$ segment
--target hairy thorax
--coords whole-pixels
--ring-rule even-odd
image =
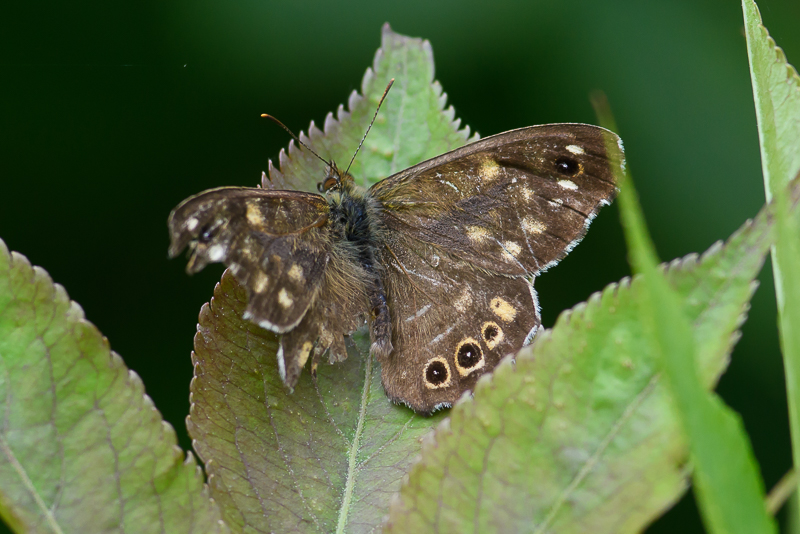
[[[329,219],[334,237],[336,253],[354,259],[363,271],[364,283],[370,306],[369,312],[371,327],[372,352],[379,357],[387,357],[392,351],[391,332],[391,322],[381,269],[377,260],[379,248],[383,246],[383,232],[379,220],[380,205],[367,192],[351,182],[344,182],[340,191],[330,192],[327,196],[330,212]]]

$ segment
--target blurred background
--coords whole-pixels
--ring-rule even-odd
[[[757,134],[740,4],[735,0],[690,0],[655,3],[626,0],[588,2],[412,0],[397,3],[345,1],[239,2],[173,0],[169,2],[9,2],[0,9],[0,238],[49,272],[109,339],[112,346],[142,378],[157,407],[176,430],[183,449],[191,448],[183,421],[189,409],[190,355],[199,307],[208,300],[223,268],[218,264],[191,278],[184,274],[185,260],[167,261],[167,214],[181,199],[207,188],[223,185],[255,185],[267,164],[290,139],[282,130],[258,115],[273,113],[296,132],[322,120],[356,89],[379,44],[381,24],[388,21],[396,32],[431,40],[437,76],[461,120],[484,136],[527,125],[552,122],[596,122],[587,95],[596,88],[605,91],[614,110],[651,231],[662,260],[705,250],[716,240],[726,238],[764,203]],[[729,370],[719,384],[719,393],[743,417],[768,489],[791,467],[791,456],[771,271],[768,263]],[[559,313],[629,273],[617,209],[605,208],[584,241],[561,265],[537,279],[545,326],[551,326]],[[763,20],[792,63],[800,64],[800,1],[760,0]],[[703,532],[691,492],[647,532]]]

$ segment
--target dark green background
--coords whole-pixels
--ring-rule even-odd
[[[168,261],[166,219],[171,208],[186,196],[218,185],[254,185],[288,138],[284,132],[258,115],[272,113],[297,132],[314,119],[318,124],[356,89],[380,42],[380,27],[387,20],[397,32],[430,39],[435,53],[437,77],[463,121],[484,135],[533,124],[552,122],[595,122],[587,94],[600,88],[609,95],[659,254],[665,260],[708,248],[757,212],[764,198],[740,3],[734,0],[559,2],[377,2],[269,1],[223,2],[178,0],[167,2],[29,2],[0,8],[0,181],[0,239],[50,272],[110,340],[111,345],[142,378],[157,407],[176,430],[183,448],[191,446],[184,427],[192,369],[189,358],[199,307],[209,298],[223,268],[217,265],[190,279],[183,272],[184,260]],[[790,446],[771,275],[767,266],[730,368],[718,387],[725,400],[742,415],[769,489],[791,465]],[[558,313],[629,273],[616,207],[604,210],[583,242],[561,265],[537,280],[545,326],[551,326]],[[800,62],[800,1],[762,0],[764,22],[792,61]],[[651,532],[702,531],[691,495],[651,528]]]

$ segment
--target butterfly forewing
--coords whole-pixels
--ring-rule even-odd
[[[536,274],[562,258],[574,243],[584,235],[588,224],[602,205],[609,203],[616,193],[614,169],[622,162],[615,135],[601,128],[576,124],[558,124],[524,128],[489,137],[405,170],[374,185],[370,192],[385,206],[385,224],[391,230],[412,235],[422,241],[444,247],[474,265],[507,275]]]
[[[269,191],[253,188],[218,188],[187,199],[174,210],[169,219],[172,242],[170,252],[173,257],[188,245],[191,255],[187,270],[194,273],[210,262],[223,262],[229,267],[238,281],[249,290],[247,316],[262,326],[278,333],[286,332],[298,325],[309,308],[322,284],[325,267],[330,253],[330,242],[324,234],[329,230],[323,225],[329,207],[322,196],[297,192]]]

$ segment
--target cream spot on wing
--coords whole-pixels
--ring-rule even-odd
[[[480,169],[480,173],[481,177],[488,181],[495,180],[498,176],[500,171],[500,167],[497,162],[491,159],[487,159],[487,160],[483,162]]]
[[[298,264],[294,263],[288,272],[289,279],[290,278],[299,284],[304,282],[305,278],[304,277],[304,273],[302,267]]]
[[[198,226],[199,222],[197,218],[192,217],[187,220],[185,224],[186,228],[190,231],[192,231]]]
[[[261,293],[267,288],[268,280],[268,276],[261,271],[257,271],[253,278],[253,290],[257,293]]]
[[[491,300],[490,305],[491,310],[501,319],[506,322],[510,322],[513,321],[517,313],[516,309],[512,304],[500,297],[496,297]]]
[[[471,306],[473,301],[471,292],[469,288],[464,288],[461,294],[455,301],[453,305],[460,312],[465,312],[469,306]]]
[[[530,234],[542,234],[546,229],[546,225],[541,222],[531,218],[525,218],[522,222],[522,226],[525,231]]]
[[[467,234],[470,240],[477,242],[483,241],[485,239],[489,236],[489,232],[485,228],[477,226],[470,226],[466,228]]]
[[[522,195],[525,201],[530,201],[531,199],[535,194],[529,187],[525,186],[521,190]]]
[[[405,322],[409,322],[414,320],[420,317],[426,313],[433,306],[430,304],[428,304],[424,306],[413,315],[405,319]]]
[[[290,293],[283,287],[279,292],[278,296],[278,300],[281,306],[285,308],[291,307],[294,301]]]
[[[578,188],[577,184],[576,184],[570,180],[558,180],[558,185],[565,189],[572,190],[577,190]]]
[[[563,200],[558,198],[555,199],[549,200],[548,199],[548,203],[552,206],[555,207],[559,207],[563,205]]]
[[[452,182],[445,180],[440,180],[440,183],[447,185],[453,189],[457,192],[460,193],[460,191],[457,186],[452,183]]]
[[[279,346],[277,354],[277,358],[279,370],[279,374],[282,381],[285,381],[286,377],[285,363],[283,345],[279,343]]]
[[[579,146],[575,145],[569,145],[565,147],[566,149],[567,150],[573,154],[577,155],[581,155],[585,154],[585,152],[583,148]]]
[[[216,244],[212,246],[207,250],[207,257],[213,262],[219,262],[224,258],[225,254],[225,249],[223,245]]]
[[[313,347],[313,343],[307,340],[303,345],[301,349],[298,357],[298,361],[299,367],[303,367],[308,359],[308,358]]]
[[[510,256],[515,259],[521,250],[521,246],[513,241],[506,241],[502,243],[504,250],[504,256]]]
[[[264,222],[262,213],[258,206],[252,202],[248,202],[246,205],[246,216],[249,223],[253,226],[259,228],[263,227]]]

